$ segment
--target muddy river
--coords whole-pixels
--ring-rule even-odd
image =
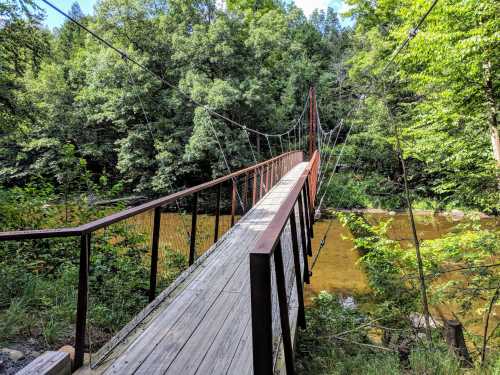
[[[321,291],[328,291],[345,297],[370,294],[367,277],[358,262],[360,255],[353,247],[352,234],[335,219],[326,238],[325,244],[314,267],[310,285],[305,288],[307,303],[310,303],[311,299]],[[420,240],[429,240],[441,237],[462,221],[447,215],[434,215],[426,213],[416,214],[417,231]],[[384,220],[393,219],[388,233],[391,239],[398,240],[409,246],[409,251],[412,251],[411,244],[411,234],[407,214],[399,213],[391,215],[387,213],[368,213],[364,215],[372,224]],[[317,250],[329,224],[329,220],[321,220],[315,223],[315,237],[313,241],[313,248]],[[451,311],[453,307],[440,305],[441,306],[433,306],[433,313],[448,318],[453,318]],[[488,227],[499,228],[500,224],[496,219],[481,219],[482,224]],[[479,321],[478,323],[467,327],[471,332],[480,334],[482,325]],[[493,315],[494,326],[500,319],[500,310],[498,307]]]

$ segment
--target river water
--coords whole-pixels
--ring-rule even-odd
[[[369,295],[370,290],[367,278],[361,266],[358,262],[360,255],[354,248],[352,235],[349,230],[343,227],[337,220],[333,219],[333,223],[327,235],[325,244],[314,267],[310,285],[306,285],[305,290],[306,303],[310,303],[312,298],[321,291],[328,291],[344,297],[349,297],[359,295]],[[418,236],[420,240],[427,240],[439,238],[450,231],[453,227],[462,222],[447,215],[434,215],[423,212],[415,216],[417,227]],[[411,232],[407,214],[399,213],[391,215],[387,213],[366,213],[365,217],[372,223],[393,219],[388,234],[391,239],[398,240],[409,247],[409,251],[414,251],[411,245]],[[320,220],[315,223],[315,236],[313,240],[313,250],[314,256],[329,225],[329,220]],[[453,306],[432,306],[433,313],[451,319],[453,318],[452,312]],[[482,225],[492,228],[499,228],[499,223],[494,219],[481,219]],[[475,334],[481,333],[482,322],[465,327]],[[497,308],[492,317],[493,327],[500,318],[500,309]],[[448,275],[448,279],[454,275]]]

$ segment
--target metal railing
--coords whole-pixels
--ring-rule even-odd
[[[275,276],[280,318],[281,332],[287,374],[294,374],[294,358],[289,319],[289,302],[287,298],[285,279],[285,271],[283,262],[281,236],[287,223],[290,224],[293,260],[298,301],[298,325],[305,328],[305,321],[303,287],[303,281],[309,283],[308,255],[312,255],[311,248],[312,229],[317,177],[319,162],[319,155],[316,150],[308,165],[290,192],[266,230],[261,235],[254,249],[250,254],[251,307],[254,375],[270,375],[274,373],[273,362],[272,273],[271,261],[274,261]],[[299,226],[302,254],[300,254],[295,207],[298,206]],[[302,275],[300,257],[303,257],[304,271]]]
[[[91,247],[91,236],[93,232],[150,210],[154,210],[151,247],[151,257],[149,295],[149,301],[153,300],[156,294],[158,255],[162,207],[172,203],[183,197],[192,197],[191,214],[191,226],[189,246],[189,265],[194,264],[196,253],[196,232],[199,196],[204,191],[211,188],[217,188],[216,208],[214,217],[215,225],[213,240],[217,242],[219,235],[219,223],[221,212],[221,192],[223,184],[228,183],[232,184],[231,191],[231,226],[235,224],[238,201],[243,205],[242,209],[243,214],[259,201],[262,196],[273,186],[292,168],[303,160],[303,153],[299,151],[292,151],[222,177],[122,211],[107,216],[76,227],[53,229],[25,230],[0,232],[0,241],[17,241],[61,237],[80,237],[80,244],[78,286],[75,337],[75,357],[73,371],[83,365],[88,304],[89,274]],[[238,193],[237,178],[243,179],[242,194]]]

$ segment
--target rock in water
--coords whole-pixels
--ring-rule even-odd
[[[14,362],[24,359],[25,356],[24,355],[21,351],[16,350],[7,348],[3,348],[2,350],[1,348],[1,352]]]

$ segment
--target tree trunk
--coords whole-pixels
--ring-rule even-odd
[[[492,69],[490,60],[484,64],[485,78],[485,92],[488,104],[489,110],[489,122],[490,134],[492,146],[493,156],[497,164],[497,167],[500,168],[500,139],[498,129],[497,113],[495,95],[493,84],[492,74],[491,69]]]
[[[486,315],[484,330],[483,337],[483,341],[481,353],[481,366],[484,366],[485,362],[486,354],[486,348],[488,340],[488,333],[489,321],[492,310],[498,298],[500,290],[500,286],[498,287],[497,287],[495,292],[491,300],[490,301],[488,309]]]
[[[472,367],[472,361],[464,339],[463,328],[460,322],[456,320],[446,320],[445,323],[445,335],[448,345],[452,348],[459,358],[461,362],[462,367]]]

